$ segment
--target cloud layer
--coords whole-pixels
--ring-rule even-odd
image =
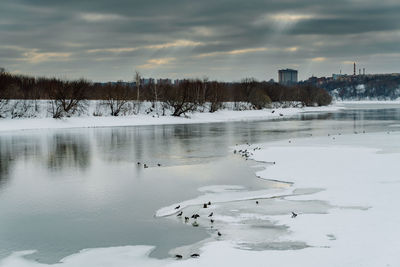
[[[345,73],[352,73],[352,62],[356,61],[360,68],[366,68],[368,72],[399,72],[400,46],[400,2],[393,0],[339,0],[335,1],[315,0],[260,0],[244,1],[240,0],[216,1],[206,0],[198,1],[176,0],[162,1],[98,0],[94,2],[89,0],[54,1],[50,0],[2,0],[0,11],[0,65],[11,71],[29,74],[72,78],[85,77],[95,81],[132,80],[135,68],[146,76],[178,78],[207,76],[213,79],[231,81],[251,76],[261,80],[277,79],[277,69],[289,67],[299,69],[300,78],[304,79],[311,75],[330,75],[341,70]]]

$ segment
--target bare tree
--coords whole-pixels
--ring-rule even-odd
[[[157,84],[153,84],[154,100],[153,104],[154,108],[155,109],[157,114],[158,114],[158,92],[157,88],[158,90],[158,86]]]
[[[2,118],[6,117],[6,115],[9,109],[8,103],[9,103],[8,89],[10,85],[9,77],[10,76],[5,73],[5,69],[3,68],[1,68],[0,73],[0,118]]]
[[[179,116],[184,115],[189,112],[192,112],[196,110],[198,106],[197,95],[197,87],[194,81],[186,80],[174,86],[169,86],[166,91],[165,103],[168,108],[172,109],[172,116]]]
[[[125,115],[132,109],[132,105],[129,101],[129,88],[125,86],[124,87],[122,83],[118,83],[115,85],[109,83],[107,87],[108,89],[108,94],[107,99],[103,101],[103,105],[107,106],[110,110],[110,115],[114,116],[118,116],[121,114]]]
[[[210,95],[209,94],[208,98],[210,102],[210,108],[209,112],[213,113],[214,112],[215,112],[222,107],[223,88],[223,84],[222,84],[218,82],[209,82],[208,84],[207,82],[207,87],[211,90],[208,90]]]
[[[134,79],[135,78],[137,94],[136,100],[137,104],[136,102],[137,108],[137,113],[135,114],[139,114],[140,110],[140,92],[141,80],[141,76],[139,72],[137,71],[135,71],[135,75]]]
[[[60,118],[66,116],[70,116],[74,114],[80,114],[86,111],[88,104],[85,98],[85,94],[86,90],[89,85],[90,84],[86,81],[82,79],[81,80],[69,82],[64,82],[56,80],[52,86],[50,105],[49,111],[53,118]]]
[[[271,102],[271,100],[267,93],[266,93],[265,89],[260,86],[257,86],[251,90],[249,97],[249,102],[252,104],[255,109],[262,109],[268,107],[268,106]]]

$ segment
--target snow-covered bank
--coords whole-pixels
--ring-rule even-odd
[[[346,104],[350,105],[365,104],[380,104],[385,105],[396,104],[400,104],[400,98],[399,98],[395,100],[356,100],[336,100],[333,102],[337,105]]]
[[[265,266],[266,261],[271,266],[400,266],[400,260],[396,252],[400,246],[400,232],[398,228],[400,217],[395,211],[400,200],[399,192],[400,186],[398,161],[400,157],[400,132],[384,132],[347,135],[332,133],[328,136],[288,140],[261,145],[261,151],[251,146],[243,146],[235,149],[246,149],[254,153],[250,157],[256,160],[266,162],[276,162],[256,174],[262,179],[279,180],[293,183],[294,195],[276,199],[280,210],[275,210],[277,203],[260,199],[256,206],[253,201],[240,201],[232,195],[232,202],[221,203],[209,210],[214,212],[214,226],[224,234],[222,239],[209,242],[202,248],[201,261],[188,260],[184,266],[207,266],[211,265],[232,266],[242,266],[248,264],[255,266]],[[315,191],[304,194],[294,193],[315,187]],[[290,216],[291,210],[299,214],[295,219]],[[326,204],[320,207],[311,205],[321,202]],[[277,231],[264,231],[275,227]],[[289,227],[281,231],[280,227]]]
[[[35,129],[53,129],[76,128],[110,127],[127,126],[152,125],[203,123],[238,121],[263,120],[268,120],[288,117],[296,115],[303,112],[314,112],[335,111],[344,107],[332,106],[324,107],[287,108],[273,109],[275,113],[272,113],[272,109],[235,111],[226,109],[217,111],[216,113],[199,112],[188,114],[188,118],[168,116],[155,116],[151,114],[147,115],[144,114],[115,117],[111,116],[84,116],[59,119],[48,118],[44,117],[40,118],[12,119],[0,119],[0,131],[32,130]]]

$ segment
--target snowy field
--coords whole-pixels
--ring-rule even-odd
[[[134,115],[119,116],[117,117],[105,115],[106,111],[102,111],[103,116],[83,115],[60,119],[53,119],[47,112],[45,107],[47,103],[45,100],[40,103],[40,110],[37,116],[30,118],[10,118],[0,119],[0,131],[30,130],[37,129],[54,129],[77,128],[111,127],[128,126],[151,125],[182,124],[197,123],[225,122],[232,121],[267,120],[293,116],[303,112],[335,111],[344,107],[334,106],[294,108],[275,108],[260,110],[244,110],[238,111],[232,110],[232,103],[226,103],[226,108],[213,113],[203,112],[188,113],[187,116],[175,117],[170,115],[160,116],[161,112],[150,112],[151,103],[147,102],[143,104],[140,114]],[[90,101],[90,103],[87,114],[93,114],[96,109],[96,101]],[[247,108],[243,103],[244,108]]]
[[[159,216],[166,216],[177,223],[185,223],[184,219],[176,216],[180,211],[185,216],[196,213],[201,216],[195,221],[202,227],[209,229],[210,238],[192,246],[178,248],[171,252],[171,259],[160,260],[147,257],[153,248],[149,246],[135,246],[89,249],[65,258],[60,263],[51,266],[215,266],[384,266],[400,266],[400,258],[398,254],[400,239],[398,207],[400,186],[400,134],[396,132],[364,133],[344,135],[333,131],[328,137],[309,137],[256,145],[246,145],[232,148],[232,150],[250,150],[250,158],[264,163],[265,168],[257,173],[260,178],[278,181],[272,190],[253,191],[238,185],[211,185],[199,189],[199,197],[173,204],[154,212]],[[22,267],[27,266],[48,266],[32,261],[26,260],[22,256],[33,251],[17,252],[3,260],[0,266]],[[280,209],[276,209],[277,205],[271,205],[272,202],[281,202]],[[174,254],[181,254],[183,259],[173,259]],[[190,258],[193,253],[201,254],[199,258]],[[292,211],[299,215],[295,218],[290,217]],[[209,200],[211,205],[203,207]],[[214,216],[207,217],[212,211]],[[188,223],[194,223],[191,217]]]

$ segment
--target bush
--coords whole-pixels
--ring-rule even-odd
[[[270,98],[266,92],[261,88],[254,88],[251,92],[249,96],[249,100],[251,104],[256,108],[254,109],[262,109],[268,107],[268,105],[272,102]]]

